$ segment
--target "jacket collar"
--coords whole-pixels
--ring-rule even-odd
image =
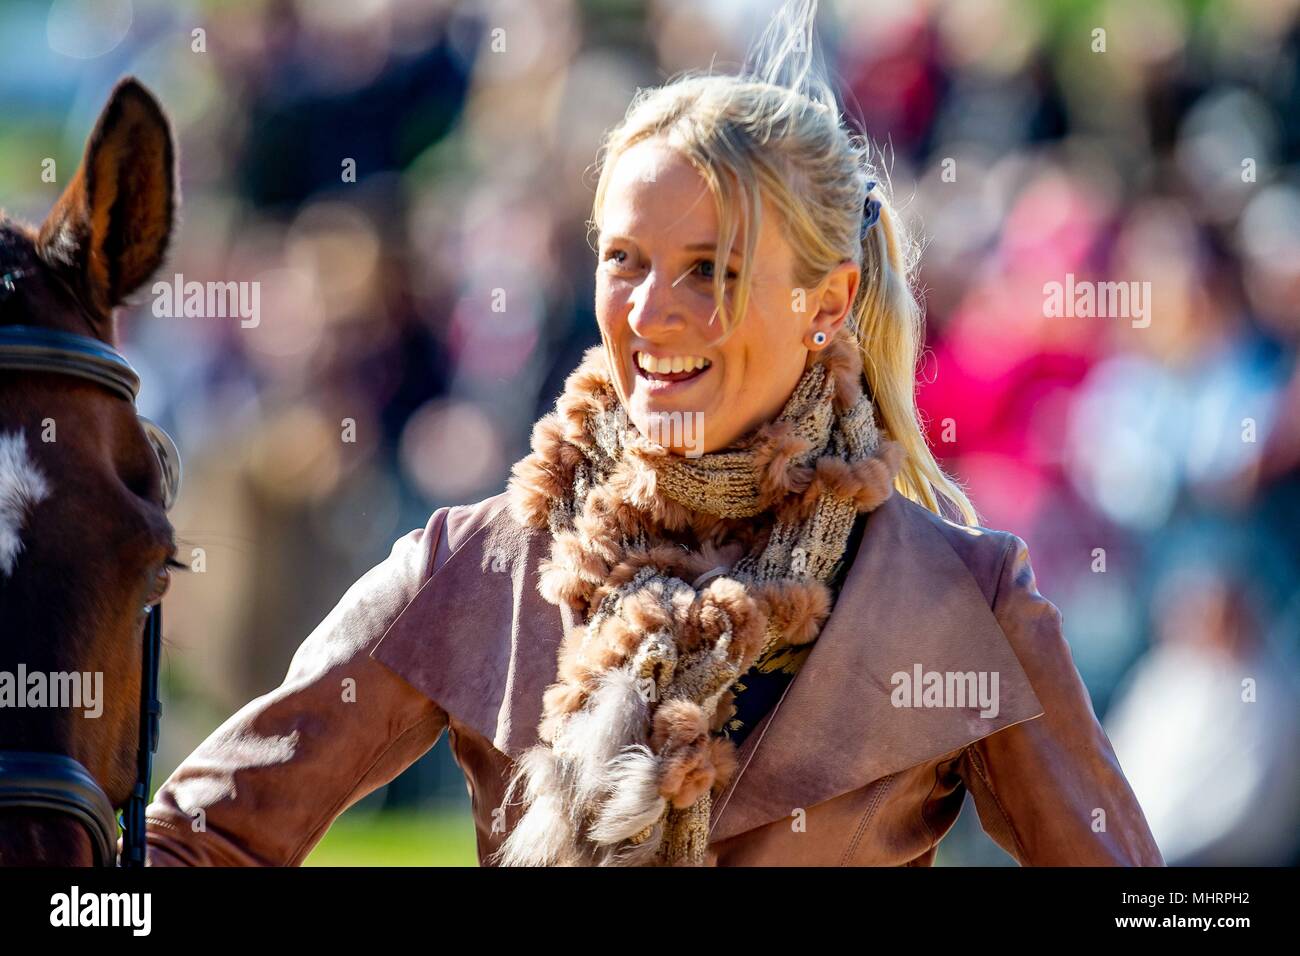
[[[819,638],[779,704],[745,739],[731,786],[715,801],[710,841],[715,843],[959,749],[989,734],[1043,714],[1043,708],[978,585],[929,512],[895,493],[869,515],[862,543]],[[556,656],[565,629],[573,624],[568,612],[546,602],[536,590],[537,565],[549,555],[548,535],[521,527],[512,517],[502,494],[479,526],[461,543],[398,617],[372,654],[463,724],[468,725],[513,759],[536,742],[544,691],[555,678]],[[927,672],[984,672],[998,676],[998,713],[985,718],[978,707],[895,707],[891,702],[894,673],[913,674],[918,663]]]

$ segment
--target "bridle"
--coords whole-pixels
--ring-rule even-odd
[[[53,810],[73,816],[90,835],[98,866],[114,866],[117,862],[117,814],[104,790],[80,762],[63,754],[13,751],[0,751],[0,808],[17,807]],[[29,326],[0,326],[0,370],[56,373],[92,381],[134,405],[140,386],[140,378],[123,354],[93,337]],[[122,867],[143,867],[146,855],[145,809],[150,793],[153,757],[157,747],[160,726],[159,673],[162,621],[161,602],[148,610],[143,637],[142,673],[136,782],[122,810]],[[159,461],[165,509],[170,510],[180,490],[181,460],[177,446],[164,429],[137,413],[137,417]]]
[[[106,792],[83,765],[69,756],[53,753],[0,751],[0,809],[15,807],[58,811],[77,819],[90,836],[98,866],[117,866],[118,818]],[[94,382],[134,405],[140,386],[139,376],[121,352],[90,336],[28,326],[0,326],[0,370],[56,373]],[[146,855],[145,811],[150,792],[153,758],[158,743],[161,709],[158,691],[162,620],[160,603],[149,608],[144,629],[136,784],[122,809],[122,867],[143,867]],[[136,413],[161,466],[164,507],[170,511],[180,490],[181,460],[177,446],[164,429]],[[3,277],[0,293],[13,290],[12,274]]]

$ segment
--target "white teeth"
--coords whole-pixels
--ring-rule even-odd
[[[636,352],[633,357],[637,365],[644,370],[657,374],[665,374],[706,368],[712,363],[703,357],[682,355],[657,358],[642,352]]]

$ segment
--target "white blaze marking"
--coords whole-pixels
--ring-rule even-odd
[[[20,431],[9,434],[0,434],[0,574],[11,575],[23,546],[20,534],[26,512],[49,495],[48,483],[28,453],[25,435]]]

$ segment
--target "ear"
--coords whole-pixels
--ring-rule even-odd
[[[839,264],[823,279],[813,300],[815,310],[810,323],[809,332],[826,331],[829,340],[833,339],[850,314],[861,279],[860,269],[855,263],[848,261]]]
[[[177,200],[174,141],[168,120],[154,97],[135,78],[127,77],[114,88],[87,143],[82,165],[40,229],[39,246],[42,257],[52,265],[70,270],[89,303],[105,317],[161,265],[172,231]]]

